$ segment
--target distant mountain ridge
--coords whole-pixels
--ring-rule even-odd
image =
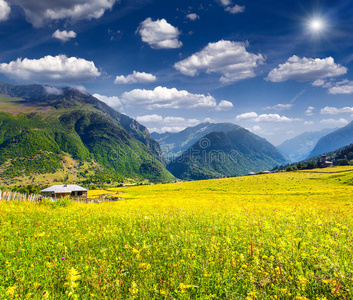
[[[347,125],[336,130],[324,136],[319,140],[314,148],[311,152],[308,157],[309,158],[325,153],[336,150],[337,149],[342,147],[347,146],[352,143],[353,143],[353,122],[352,122]]]
[[[297,162],[306,159],[316,145],[320,138],[332,132],[337,129],[325,129],[315,132],[305,132],[291,139],[285,141],[276,148],[286,155],[291,162]]]
[[[239,126],[235,125],[235,129],[223,132],[212,132],[205,135],[177,158],[172,160],[167,167],[170,172],[176,177],[187,180],[195,180],[216,178],[224,176],[244,175],[250,172],[255,172],[262,171],[273,168],[277,165],[285,164],[287,161],[283,155],[274,146],[264,139]]]
[[[87,93],[71,88],[60,88],[37,85],[19,86],[4,83],[0,83],[0,178],[4,183],[19,182],[25,177],[32,181],[41,174],[47,174],[46,177],[61,181],[73,180],[86,183],[102,183],[112,181],[121,181],[125,178],[129,178],[141,180],[145,179],[155,182],[164,182],[173,180],[173,176],[165,169],[163,156],[159,144],[150,135],[147,129],[136,121],[110,107]],[[76,176],[70,175],[74,172]]]
[[[240,128],[240,126],[230,123],[210,123],[206,122],[197,125],[193,127],[189,127],[177,133],[172,133],[168,132],[160,134],[156,133],[152,133],[151,136],[160,143],[163,154],[167,159],[167,160],[171,160],[179,156],[188,149],[199,140],[206,135],[212,132],[225,132]]]

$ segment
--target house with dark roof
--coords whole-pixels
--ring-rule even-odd
[[[55,185],[42,190],[41,189],[41,194],[43,197],[60,198],[64,197],[81,198],[87,198],[87,194],[88,190],[77,185]]]

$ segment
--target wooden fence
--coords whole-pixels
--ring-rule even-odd
[[[17,192],[1,191],[0,189],[0,201],[28,201],[35,202],[37,199],[39,195],[33,194],[25,194]]]
[[[0,201],[27,201],[34,202],[38,201],[38,197],[40,197],[40,195],[34,194],[29,194],[16,192],[2,191],[0,189]],[[122,198],[110,198],[105,195],[103,196],[105,197],[100,197],[97,199],[75,198],[71,198],[69,199],[76,202],[91,203],[114,202],[117,201],[124,199]],[[50,197],[46,197],[45,199],[47,199],[51,201],[55,201],[58,199],[54,199]]]

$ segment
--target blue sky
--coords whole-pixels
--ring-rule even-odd
[[[237,123],[276,144],[303,132],[343,126],[351,122],[353,113],[353,4],[348,0],[330,1],[254,1],[212,0],[206,1],[60,0],[0,0],[0,81],[18,84],[36,83],[57,86],[73,86],[83,89],[122,112],[136,119],[153,131],[177,131],[204,121]]]

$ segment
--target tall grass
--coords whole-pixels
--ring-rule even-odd
[[[87,204],[74,202],[54,207],[47,203],[15,202],[0,202],[0,299],[247,299],[352,299],[353,258],[352,237],[353,187],[341,183],[346,179],[329,174],[311,173],[283,173],[278,174],[197,182],[124,188],[124,200],[110,203]],[[341,176],[353,176],[349,173]]]

